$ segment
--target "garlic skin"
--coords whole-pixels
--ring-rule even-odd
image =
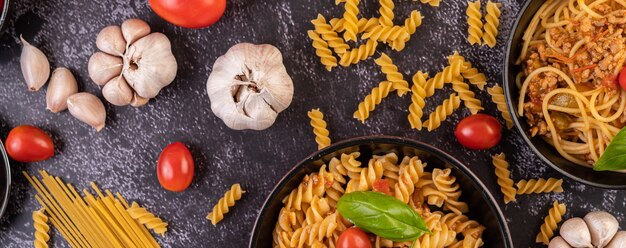
[[[130,104],[133,98],[134,93],[133,91],[122,76],[117,76],[119,77],[114,78],[105,85],[102,89],[102,93],[105,99],[110,103],[117,106],[124,106]]]
[[[231,129],[240,130],[246,129],[263,130],[271,126],[280,112],[286,109],[291,103],[293,96],[293,83],[284,66],[281,53],[276,47],[266,44],[258,45],[247,43],[240,43],[232,47],[214,63],[213,69],[207,81],[207,92],[210,99],[212,111]]]
[[[592,248],[591,239],[591,235],[588,226],[582,218],[575,217],[568,220],[563,223],[559,231],[561,236],[570,246],[578,248]]]
[[[124,21],[121,26],[121,30],[123,37],[126,41],[127,47],[136,41],[140,38],[146,36],[150,34],[151,30],[148,24],[142,20],[138,19],[129,19]]]
[[[562,237],[558,236],[551,240],[548,246],[548,248],[572,248]]]
[[[609,213],[602,211],[595,211],[587,214],[584,218],[584,220],[588,227],[591,235],[592,246],[599,248],[603,248],[610,242],[613,237],[617,232],[619,227],[619,223],[615,217]]]
[[[616,233],[610,242],[606,247],[607,248],[622,248],[626,247],[626,231],[620,231]]]
[[[95,52],[90,58],[88,64],[88,72],[90,77],[97,85],[102,86],[108,82],[115,77],[120,75],[122,71],[123,65],[123,61],[120,57],[116,57],[102,52]]]
[[[21,70],[29,91],[38,91],[47,81],[50,75],[50,65],[48,60],[45,54],[39,49],[33,46],[29,43],[20,35],[20,39],[23,45],[20,58],[20,62]]]
[[[130,103],[131,106],[136,107],[140,107],[148,103],[149,101],[149,99],[148,98],[144,98],[138,95],[136,94],[138,93],[134,93],[134,94]]]
[[[102,29],[97,36],[96,41],[96,45],[98,49],[108,54],[113,55],[122,56],[126,49],[126,42],[124,38],[120,27],[113,25],[114,26],[109,26]]]
[[[67,109],[67,99],[72,95],[78,93],[78,87],[77,82],[75,78],[69,69],[61,67],[54,70],[51,75],[46,94],[46,101],[47,109],[54,113],[57,113]]]
[[[105,108],[101,100],[93,94],[87,93],[81,92],[83,93],[78,93],[71,96],[67,99],[67,104],[69,112],[76,118],[81,121],[93,127],[98,131],[102,130],[105,126],[106,112]]]

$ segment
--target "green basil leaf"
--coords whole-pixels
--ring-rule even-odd
[[[365,191],[354,192],[343,195],[338,201],[337,208],[341,215],[363,230],[377,235],[383,238],[399,242],[416,240],[425,233],[431,233],[423,218],[414,210],[410,206],[395,198],[379,192]]]
[[[612,142],[608,145],[604,152],[596,163],[595,162],[594,170],[598,171],[615,170],[621,170],[626,169],[626,127],[620,130],[617,135],[613,138]]]

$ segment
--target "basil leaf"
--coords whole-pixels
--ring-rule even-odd
[[[399,242],[415,240],[425,233],[431,233],[422,217],[414,210],[410,206],[395,198],[379,192],[365,191],[354,192],[343,195],[338,201],[337,208],[341,215],[363,230],[377,235],[383,238]]]
[[[621,170],[626,169],[626,127],[620,130],[617,135],[613,138],[612,142],[608,145],[604,152],[596,163],[595,162],[594,170],[598,171],[615,170]]]

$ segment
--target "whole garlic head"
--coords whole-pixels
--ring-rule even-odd
[[[273,124],[278,114],[289,106],[293,97],[293,83],[284,66],[281,53],[276,47],[266,44],[258,45],[247,43],[240,43],[230,48],[227,52],[216,60],[207,82],[207,92],[211,102],[211,109],[229,128],[237,130],[249,129],[258,130],[264,130]]]
[[[592,248],[591,239],[591,235],[588,226],[582,218],[575,217],[568,220],[563,223],[560,229],[560,235],[570,246],[578,248]]]
[[[611,240],[618,230],[619,224],[616,218],[612,215],[606,212],[602,211],[595,211],[587,214],[584,218],[584,220],[589,228],[591,236],[591,240],[594,247],[601,248],[605,247]]]

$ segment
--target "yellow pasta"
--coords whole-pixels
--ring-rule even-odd
[[[410,15],[405,21],[404,27],[409,35],[415,34],[417,27],[421,26],[423,17],[422,18],[421,12],[417,11],[418,10],[413,10]]]
[[[379,19],[380,25],[389,27],[393,26],[394,13],[393,10],[395,6],[393,0],[379,0],[380,6],[381,6],[379,10],[380,14],[380,18]]]
[[[379,19],[374,17],[375,18],[360,18],[357,24],[358,26],[358,30],[357,33],[369,32],[370,30],[379,25]],[[345,25],[345,19],[341,18],[334,18],[329,21],[329,22],[332,27],[332,30],[338,32],[344,32],[345,30],[344,23]]]
[[[558,193],[563,192],[562,184],[563,180],[561,179],[550,178],[548,179],[539,178],[539,179],[522,180],[517,183],[517,194],[522,195],[520,194],[543,193],[555,192]]]
[[[47,248],[48,246],[47,242],[49,241],[50,237],[48,232],[50,228],[47,223],[49,218],[44,212],[44,208],[33,212],[32,216],[33,220],[33,225],[35,230],[34,235],[35,238],[34,243],[34,248]]]
[[[536,237],[536,243],[542,243],[545,245],[549,245],[550,239],[554,236],[554,232],[557,228],[559,223],[562,221],[562,216],[566,213],[566,208],[565,204],[559,204],[557,200],[553,202],[553,207],[549,210],[549,214],[544,218],[544,222],[540,228],[540,233]]]
[[[403,96],[405,94],[410,91],[408,82],[403,78],[403,74],[399,72],[397,66],[394,65],[390,57],[384,53],[377,59],[375,59],[375,63],[380,66],[382,71],[386,76],[387,80],[391,82],[393,90],[396,90],[399,96]]]
[[[346,52],[349,48],[349,47],[342,38],[338,36],[337,32],[333,31],[331,26],[327,23],[325,18],[319,13],[317,18],[311,21],[315,28],[315,32],[321,35],[321,38],[325,40],[329,47],[333,48],[334,52],[338,54],[342,54]]]
[[[210,220],[214,226],[223,219],[224,215],[229,212],[229,208],[234,206],[237,200],[241,199],[243,193],[246,193],[241,188],[240,184],[235,184],[231,186],[231,187],[218,202],[214,207],[212,212],[209,213],[206,218]]]
[[[366,32],[362,35],[362,39],[374,39],[383,42],[388,43],[392,45],[392,49],[399,51],[403,50],[406,41],[408,41],[410,36],[407,30],[403,26],[399,26],[395,25],[390,27],[386,26],[380,25],[373,27],[370,31]]]
[[[470,111],[472,115],[476,114],[484,109],[481,104],[480,100],[475,98],[475,94],[469,89],[469,85],[465,82],[464,82],[462,77],[460,78],[456,77],[452,81],[453,90],[457,93],[464,104]]]
[[[446,67],[441,71],[427,81],[425,91],[426,89],[426,96],[429,97],[434,95],[436,89],[442,89],[446,83],[450,83],[456,78],[460,76],[462,72],[463,62],[460,57],[449,61],[450,65]]]
[[[307,31],[309,37],[312,41],[312,45],[316,50],[316,54],[320,59],[321,63],[325,66],[328,71],[331,71],[333,67],[337,67],[337,59],[333,56],[332,52],[328,47],[328,43],[319,36],[319,34],[312,30]]]
[[[492,163],[495,168],[495,173],[497,177],[497,182],[504,196],[504,203],[507,204],[512,201],[516,201],[516,196],[517,190],[515,189],[513,180],[511,178],[511,174],[509,168],[509,164],[506,160],[506,157],[504,153],[500,153],[492,156]]]
[[[498,32],[499,22],[499,18],[501,14],[500,5],[499,3],[495,3],[490,1],[488,1],[486,5],[486,10],[484,30],[483,37],[484,44],[492,48],[496,45],[496,39]]]
[[[324,218],[323,220],[310,225],[305,226],[298,229],[291,235],[290,243],[290,247],[302,247],[305,245],[312,246],[317,241],[321,242],[325,238],[330,237],[340,225],[339,226],[338,220],[337,213],[333,213]]]
[[[468,6],[466,11],[468,27],[468,32],[469,34],[467,39],[471,45],[477,44],[481,44],[481,40],[483,36],[483,32],[482,30],[483,26],[481,10],[481,4],[480,0],[476,0],[475,2],[468,2]]]
[[[513,122],[509,111],[507,107],[502,87],[498,86],[500,85],[495,85],[495,86],[487,89],[488,92],[491,96],[492,100],[496,105],[502,116],[508,129],[511,129],[513,126]]]
[[[324,120],[324,114],[318,109],[313,109],[307,113],[310,120],[310,125],[313,127],[313,131],[316,137],[315,139],[319,149],[325,148],[331,144],[331,140],[329,137],[329,132],[327,128],[327,124]]]
[[[473,85],[477,86],[482,91],[487,83],[486,74],[480,73],[477,69],[472,66],[471,62],[466,61],[464,57],[455,52],[454,54],[448,57],[449,64],[453,61],[459,59],[463,62],[462,65],[461,73],[465,79],[469,81]]]
[[[343,36],[346,41],[357,41],[358,24],[358,20],[357,15],[359,14],[359,10],[358,6],[359,4],[359,0],[346,0],[344,5],[345,11],[343,17],[345,21],[344,26],[345,31]]]
[[[357,63],[366,59],[372,56],[375,52],[378,45],[378,41],[370,39],[365,43],[356,48],[349,50],[344,53],[339,55],[340,59],[339,64],[346,67],[352,64],[357,64]]]
[[[434,7],[438,7],[440,4],[441,0],[420,0],[421,3],[425,3],[426,5],[426,3]]]
[[[454,110],[458,109],[460,105],[460,98],[455,94],[451,94],[449,98],[445,100],[441,105],[437,106],[434,112],[430,114],[428,120],[424,121],[424,126],[426,126],[428,131],[431,131],[439,127],[444,120],[450,115],[452,114]]]
[[[126,210],[132,218],[140,223],[144,225],[148,228],[154,231],[154,232],[163,236],[167,229],[168,224],[153,214],[149,212],[144,208],[140,207],[136,202],[133,202],[130,207]]]
[[[410,124],[413,129],[421,130],[423,126],[422,120],[421,119],[423,115],[423,109],[425,105],[426,92],[425,89],[428,75],[419,70],[412,78],[413,84],[411,88],[411,104],[409,107],[409,112],[408,119]]]
[[[457,240],[456,239],[457,234],[446,225],[445,224],[437,223],[435,230],[430,234],[425,234],[418,239],[418,243],[416,241],[413,247],[418,248],[432,248],[445,247],[450,245]]]
[[[369,113],[375,110],[376,106],[382,102],[382,99],[386,98],[392,89],[392,83],[388,81],[382,81],[377,87],[373,88],[370,94],[366,96],[364,100],[360,104],[359,102],[358,108],[354,113],[353,117],[359,120],[363,123],[369,117]]]

